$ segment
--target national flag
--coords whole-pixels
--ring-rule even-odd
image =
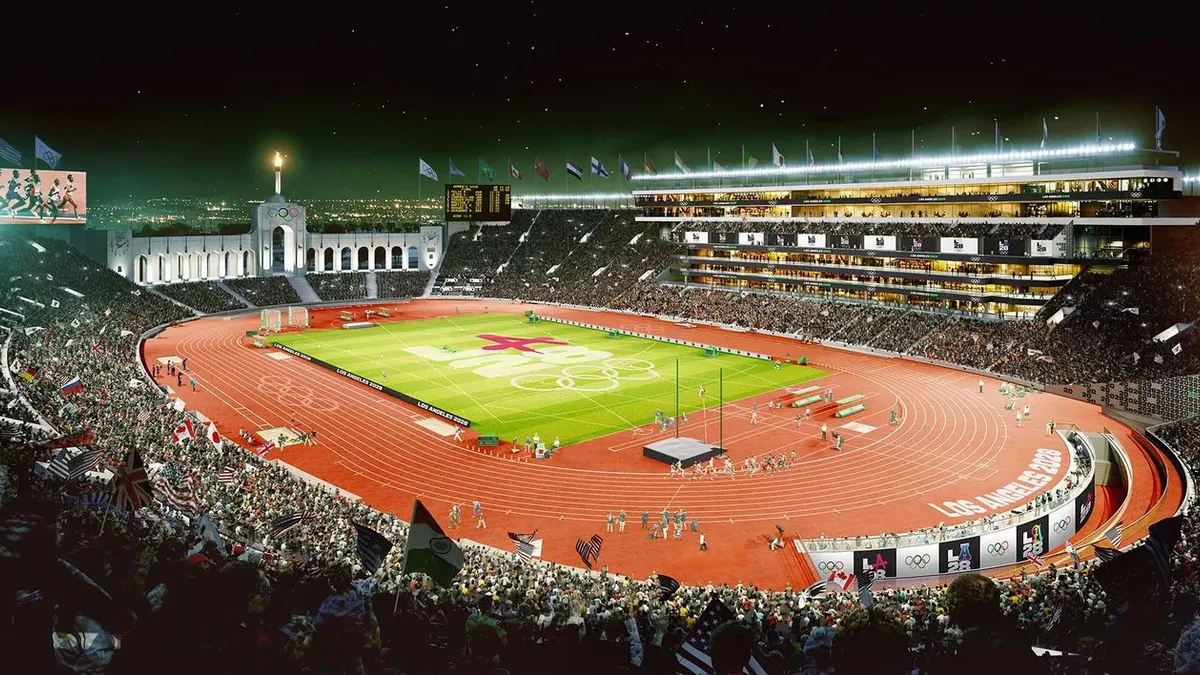
[[[69,394],[84,388],[84,384],[80,378],[77,376],[60,386],[60,392],[64,394]]]
[[[173,433],[172,438],[175,443],[180,443],[184,440],[189,440],[195,438],[194,428],[191,419],[187,417],[181,424],[177,426]]]
[[[618,158],[618,162],[619,170],[620,174],[624,176],[626,180],[631,180],[633,175],[631,169],[628,165],[620,154]]]
[[[316,518],[316,513],[304,511],[295,513],[277,518],[270,524],[269,536],[273,538],[278,538],[290,531],[304,522]]]
[[[713,631],[722,625],[735,619],[735,615],[719,598],[714,596],[704,610],[676,652],[679,672],[701,675],[725,675],[729,672],[723,668],[721,672],[717,673],[710,654]],[[741,671],[749,675],[766,675],[766,671],[759,662],[756,656],[751,655],[749,662]]]
[[[827,581],[822,579],[823,580],[818,580],[809,586],[802,594],[802,599],[813,599],[822,597],[826,595],[828,583]]]
[[[1182,352],[1182,347],[1181,343],[1176,343],[1171,349],[1172,353],[1177,356]]]
[[[34,326],[24,328],[25,335],[28,337],[31,336],[38,331],[46,329],[44,327]]]
[[[218,550],[225,551],[225,544],[221,535],[219,529],[208,514],[200,514],[196,520],[196,532],[199,537],[199,542],[191,549],[187,552],[189,557],[203,552],[205,547],[208,542],[213,542],[216,546]]]
[[[854,576],[838,569],[831,573],[827,579],[827,588],[839,592],[843,592],[847,591],[850,585],[854,580]]]
[[[512,532],[508,532],[509,539],[513,542],[515,551],[519,558],[526,564],[530,563],[535,552],[534,538],[538,532],[535,528],[534,532],[527,534],[520,534]]]
[[[874,578],[874,569],[862,571],[855,574],[858,584],[858,591],[861,604],[866,608],[870,608],[873,604],[873,597],[871,591]]]
[[[1119,549],[1122,544],[1122,536],[1124,527],[1122,522],[1118,522],[1116,525],[1108,530],[1105,535],[1108,540],[1113,544],[1113,546]]]
[[[1041,149],[1045,149],[1048,138],[1048,128],[1046,118],[1043,118],[1043,134],[1041,144]]]
[[[151,416],[150,412],[146,411],[141,411],[136,418],[139,423],[143,423],[149,420]]]
[[[602,178],[609,178],[609,174],[600,160],[595,157],[591,157],[591,173]]]
[[[198,505],[191,486],[185,480],[180,482],[177,486],[173,486],[166,476],[160,474],[153,482],[155,494],[159,497],[160,501],[164,502],[178,509],[186,511],[194,511]]]
[[[39,137],[35,136],[35,164],[38,159],[48,165],[52,169],[56,169],[62,157],[62,154],[54,150],[42,141]]]
[[[715,171],[724,171],[726,167],[724,167],[717,162],[715,161],[714,160],[712,170]]]
[[[101,491],[95,491],[85,496],[81,499],[81,503],[85,508],[96,509],[109,509],[109,494]]]
[[[462,551],[456,543],[446,536],[439,524],[418,499],[414,504],[409,533],[405,544],[403,573],[423,572],[441,587],[448,588],[463,565]]]
[[[235,481],[235,470],[231,467],[226,466],[217,474],[217,484],[233,484]]]
[[[482,158],[478,158],[478,169],[480,177],[484,180],[492,183],[495,179],[495,172]]]
[[[267,441],[260,445],[255,452],[255,456],[260,459],[264,458],[269,451],[275,447],[275,443],[272,441]]]
[[[772,162],[775,166],[780,167],[785,167],[785,158],[780,152],[775,144],[773,142],[772,147]]]
[[[99,356],[103,356],[103,346],[98,342],[91,345],[91,351],[95,354]]]
[[[648,175],[656,175],[657,171],[647,154],[644,157],[644,167]]]
[[[509,161],[509,175],[517,179],[518,181],[522,179],[522,175],[520,171]]]
[[[78,453],[68,459],[66,450],[61,450],[47,463],[47,469],[54,475],[65,480],[71,480],[82,476],[96,467],[104,454],[99,450],[86,450]]]
[[[126,456],[125,462],[120,466],[108,465],[108,469],[113,473],[112,484],[113,488],[111,504],[119,511],[135,511],[150,504],[152,499],[150,480],[137,450],[130,450]]]
[[[842,164],[844,160],[842,150],[840,135],[837,140],[837,153],[838,163]]]
[[[1171,554],[1180,539],[1183,523],[1183,516],[1174,516],[1159,521],[1153,524],[1148,528],[1149,534],[1144,543],[1144,547],[1148,549],[1153,557],[1160,581],[1164,588],[1170,588]]]
[[[23,379],[27,382],[31,382],[35,379],[39,369],[30,367],[23,370],[17,375]]]
[[[816,165],[815,155],[812,152],[810,147],[808,147],[808,143],[806,140],[806,150],[808,157],[808,163],[811,167]]]
[[[676,579],[667,575],[659,574],[657,576],[661,592],[660,595],[660,601],[665,601],[672,597],[677,592],[681,585]]]
[[[456,167],[452,159],[453,158],[448,158],[449,173],[451,176],[466,177],[466,174]]]
[[[540,159],[536,159],[534,167],[535,172],[538,176],[542,177],[544,181],[549,182],[550,178],[550,172],[548,168]]]
[[[1039,571],[1044,568],[1046,564],[1044,558],[1041,556],[1036,554],[1032,554],[1025,557],[1034,565],[1035,569]]]
[[[690,173],[690,169],[683,161],[677,151],[674,154],[674,165],[680,172],[685,173]]]
[[[1165,118],[1160,108],[1156,107],[1156,122],[1155,139],[1156,151],[1162,151],[1162,137],[1166,127]],[[0,154],[2,154],[2,150],[0,150]],[[18,164],[19,162],[19,154],[18,156]]]
[[[419,176],[422,176],[434,181],[438,181],[439,179],[435,170],[427,163],[422,159],[419,158]]]
[[[16,602],[17,605],[24,605],[43,600],[43,593],[39,590],[34,590],[30,591],[26,590],[17,590],[15,594]]]
[[[384,559],[394,544],[378,532],[368,527],[352,521],[353,526],[357,533],[356,553],[369,575],[374,575],[382,565]]]
[[[1094,550],[1097,558],[1102,562],[1107,563],[1120,556],[1121,552],[1116,549],[1094,545]]]
[[[583,172],[582,168],[571,161],[572,160],[566,159],[566,171],[572,176],[581,181],[582,180]]]
[[[22,166],[22,157],[21,153],[3,139],[0,139],[0,159],[2,159],[10,165],[19,168]]]
[[[576,545],[576,550],[587,569],[592,570],[594,565],[598,560],[603,542],[603,538],[597,534],[592,536],[589,540],[578,539]]]

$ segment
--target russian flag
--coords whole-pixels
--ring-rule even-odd
[[[85,387],[78,375],[67,382],[60,387],[60,393],[68,394],[81,389]]]

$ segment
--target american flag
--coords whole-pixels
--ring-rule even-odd
[[[231,467],[226,466],[218,473],[217,480],[218,484],[233,484],[235,481],[234,477],[235,475],[235,470]]]
[[[677,592],[680,587],[680,583],[672,577],[661,574],[657,574],[658,580],[661,589],[660,600],[664,601],[669,599]]]
[[[317,514],[310,512],[299,512],[289,515],[280,517],[274,520],[271,525],[270,534],[271,538],[278,538],[292,529],[298,526],[306,520],[315,518]]]
[[[190,485],[186,479],[180,481],[177,486],[172,486],[169,480],[164,475],[159,475],[154,481],[155,494],[163,501],[178,509],[186,511],[193,511],[199,506]]]
[[[1124,527],[1123,522],[1118,522],[1115,526],[1109,529],[1106,533],[1106,537],[1113,545],[1115,547],[1119,549],[1121,547],[1123,531]]]
[[[147,411],[142,411],[136,418],[139,423],[143,423],[147,421],[151,418],[151,414]]]
[[[385,557],[392,548],[393,543],[376,531],[363,525],[352,522],[357,534],[357,554],[368,574],[373,575],[379,570]]]
[[[150,480],[141,459],[136,450],[131,450],[127,453],[125,463],[121,466],[107,466],[114,475],[112,481],[113,489],[112,504],[117,510],[126,511],[136,511],[143,507],[147,506],[152,502]]]
[[[531,562],[535,549],[533,542],[538,530],[535,529],[532,533],[526,534],[521,534],[510,532],[508,533],[509,539],[513,542],[515,551],[521,561],[527,564]]]
[[[97,491],[89,494],[82,498],[82,503],[86,508],[101,509],[108,509],[109,497],[107,493]]]
[[[1046,564],[1044,559],[1041,555],[1032,554],[1026,557],[1034,566],[1039,572]]]
[[[577,540],[576,549],[586,567],[591,570],[598,559],[604,539],[598,533],[586,541],[581,539]]]
[[[1097,558],[1102,562],[1107,563],[1120,556],[1120,552],[1111,548],[1099,546],[1093,546]]]
[[[68,459],[66,449],[56,454],[47,465],[48,470],[54,475],[65,480],[71,480],[79,477],[96,467],[102,457],[102,450],[85,450]]]
[[[874,580],[874,568],[869,570],[856,573],[860,601],[864,607],[869,608],[873,605],[873,597],[871,592],[871,588]]]
[[[822,579],[815,582],[811,585],[803,592],[802,596],[805,600],[810,599],[814,599],[822,597],[826,595],[828,582]]]
[[[675,653],[680,671],[686,673],[694,673],[698,675],[714,675],[714,669],[709,653],[712,633],[717,627],[735,618],[733,612],[727,608],[719,598],[714,597],[702,613],[684,642]],[[748,675],[766,675],[766,670],[761,666],[756,657],[752,656],[748,664],[742,672]]]

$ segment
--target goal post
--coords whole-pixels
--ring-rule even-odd
[[[310,327],[310,316],[307,307],[288,307],[288,327],[299,327],[306,328]]]
[[[260,331],[265,332],[271,331],[278,332],[282,329],[282,315],[279,309],[263,309],[260,313]]]

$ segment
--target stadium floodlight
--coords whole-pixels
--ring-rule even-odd
[[[631,178],[636,181],[693,180],[698,179],[776,177],[822,174],[840,174],[899,169],[928,168],[943,166],[965,166],[979,164],[998,164],[1069,159],[1128,153],[1136,150],[1136,144],[1131,142],[1118,143],[1090,144],[1072,147],[1048,149],[1033,149],[965,155],[921,156],[891,160],[846,162],[797,166],[771,166],[737,169],[723,169],[719,171],[702,171],[649,174],[636,174]]]

